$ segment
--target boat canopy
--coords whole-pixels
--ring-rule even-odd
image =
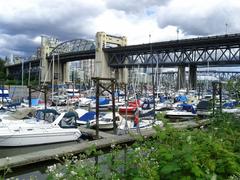
[[[92,120],[96,118],[96,112],[91,111],[86,113],[78,119],[82,120],[80,121],[87,121]]]
[[[185,95],[180,95],[176,97],[176,101],[179,102],[187,102],[188,99],[187,98]]]
[[[179,104],[178,107],[181,107],[183,111],[184,110],[188,112],[192,112],[194,115],[196,112],[196,111],[193,106],[194,105],[184,103],[183,104]]]
[[[227,102],[223,104],[223,107],[226,108],[233,108],[237,106],[238,104],[238,102],[236,101],[230,101],[232,102]]]
[[[45,113],[51,113],[55,115],[60,115],[60,113],[59,113],[54,109],[40,109],[39,111],[38,109],[36,113],[40,112]]]

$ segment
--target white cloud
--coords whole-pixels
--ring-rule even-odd
[[[208,0],[207,2],[203,0],[183,0],[185,1],[179,0],[172,0],[168,5],[163,7],[159,7],[158,12],[158,22],[160,27],[164,27],[170,24],[176,26],[180,27],[186,34],[196,35],[220,34],[225,33],[226,28],[225,26],[226,22],[229,26],[229,32],[235,33],[239,31],[240,27],[237,22],[237,19],[240,15],[240,2],[236,0],[230,0],[226,1],[222,0]]]
[[[177,39],[177,29],[180,28],[179,35],[180,39],[189,37],[205,35],[225,33],[226,29],[225,23],[228,23],[228,33],[235,33],[240,31],[240,24],[238,23],[240,15],[240,4],[238,0],[183,0],[120,0],[116,1],[108,0],[41,0],[7,0],[9,1],[0,0],[0,48],[8,50],[0,52],[0,56],[8,55],[5,52],[11,51],[28,54],[32,51],[34,53],[36,46],[40,44],[40,35],[43,34],[56,37],[61,40],[68,40],[76,38],[94,39],[95,35],[97,31],[104,31],[110,35],[127,36],[128,44],[145,43],[149,43],[149,34],[151,34],[151,42]]]

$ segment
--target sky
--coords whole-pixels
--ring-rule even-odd
[[[111,35],[122,36],[126,36],[128,40],[129,45],[146,43],[189,38],[202,36],[219,35],[229,33],[240,33],[240,25],[239,21],[240,15],[240,0],[0,0],[0,57],[10,56],[11,54],[21,56],[30,56],[36,52],[36,48],[40,46],[41,36],[44,35],[57,38],[62,41],[74,39],[95,39],[96,32],[101,31]]]

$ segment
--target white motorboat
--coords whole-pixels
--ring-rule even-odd
[[[174,110],[169,110],[171,111],[166,111],[165,116],[172,119],[189,119],[193,118],[197,116],[198,115],[191,112],[184,111]]]
[[[113,129],[113,113],[111,112],[112,113],[108,113],[103,116],[99,119],[99,129],[104,130]],[[117,112],[115,115],[116,119],[117,127],[118,125],[123,118],[124,117],[121,117]],[[91,121],[90,120],[89,125],[90,127],[95,128],[96,126],[96,119],[95,119]]]
[[[139,124],[137,124],[132,120],[130,120],[122,119],[118,127],[118,133],[121,134],[123,132],[125,132],[129,130],[136,130],[140,129],[139,130],[152,128],[154,126],[158,126],[163,127],[163,122],[161,121],[156,121],[152,119],[153,120],[141,120],[140,119]]]
[[[62,114],[57,113],[52,110],[46,109],[48,110],[38,110],[36,113],[36,117],[27,120],[3,121],[0,122],[0,146],[23,146],[36,145],[54,143],[70,141],[75,141],[81,136],[81,132],[76,128],[76,124],[77,114],[73,112],[61,113]]]
[[[76,104],[80,107],[85,107],[89,106],[92,101],[92,99],[83,97],[84,98],[79,98],[78,104]]]
[[[75,122],[77,122],[77,125],[88,125],[93,121],[95,121],[96,117],[96,112],[92,111],[88,112],[87,110],[87,112],[83,113],[85,114],[79,115],[79,119]]]
[[[193,118],[197,116],[195,109],[192,104],[187,104],[183,103],[178,105],[176,110],[174,110],[166,111],[165,116],[172,119],[189,119]]]

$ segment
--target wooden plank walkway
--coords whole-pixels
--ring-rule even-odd
[[[7,168],[5,167],[13,168],[31,164],[45,161],[50,160],[58,159],[59,157],[63,157],[69,155],[77,154],[82,153],[89,149],[89,148],[96,147],[97,149],[108,148],[112,146],[110,145],[115,145],[134,142],[137,138],[137,135],[131,134],[121,135],[121,136],[109,134],[108,133],[100,132],[99,134],[101,138],[97,140],[89,141],[82,142],[78,144],[74,144],[70,146],[67,146],[50,149],[43,150],[14,156],[4,158],[0,159],[0,170],[3,170]],[[147,138],[152,136],[156,133],[155,132],[154,130],[148,129],[150,130],[145,131],[141,131],[142,135]],[[81,128],[82,132],[96,133],[94,132],[96,131],[89,129]]]
[[[70,146],[66,146],[49,149],[38,151],[33,152],[19,155],[3,158],[0,159],[0,170],[4,170],[7,167],[11,168],[18,167],[31,164],[45,161],[50,160],[58,159],[59,157],[63,157],[69,155],[77,154],[82,153],[91,148],[94,147],[98,149],[108,148],[112,145],[116,145],[121,144],[135,142],[138,137],[136,132],[131,132],[130,134],[120,135],[120,136],[99,131],[100,139],[91,141],[85,141],[78,144],[74,144]],[[207,119],[202,121],[194,122],[194,121],[171,123],[173,127],[182,129],[183,128],[190,128],[199,127],[202,125],[209,123]],[[151,137],[155,134],[155,130],[151,129],[147,129],[145,130],[141,130],[141,135],[147,138]],[[95,135],[95,130],[86,128],[80,127],[80,131],[91,135]]]

